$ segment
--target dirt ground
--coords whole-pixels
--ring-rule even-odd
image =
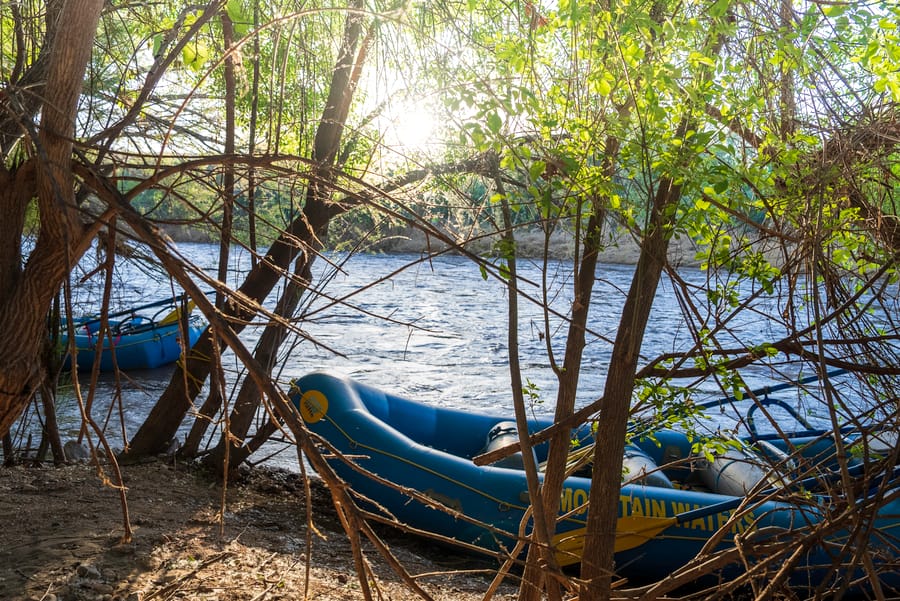
[[[84,464],[55,467],[0,467],[0,600],[96,601],[309,599],[325,601],[363,598],[347,539],[337,520],[328,493],[316,479],[312,497],[313,533],[307,540],[306,505],[299,475],[257,468],[226,488],[224,516],[222,486],[203,472],[183,465],[159,461],[122,467],[134,540],[123,544],[123,512],[117,490],[103,484],[96,467]],[[480,600],[491,581],[490,566],[392,530],[383,533],[394,554],[434,600]],[[406,601],[417,598],[372,550],[368,552],[382,600]],[[515,596],[510,584],[494,599],[507,600]]]

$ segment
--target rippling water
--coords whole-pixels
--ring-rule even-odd
[[[483,276],[477,265],[459,256],[441,256],[422,263],[416,255],[334,255],[317,262],[316,272],[323,283],[320,296],[309,296],[300,326],[309,338],[295,340],[280,359],[278,376],[285,388],[290,379],[318,369],[342,374],[425,402],[511,413],[507,345],[507,290],[504,282]],[[633,266],[601,265],[594,293],[580,386],[579,405],[599,397],[608,374],[609,358],[625,295],[632,278]],[[533,407],[536,413],[552,412],[557,383],[548,362],[543,311],[535,304],[522,299],[519,304],[520,355],[524,376],[536,385],[542,400]],[[642,352],[645,358],[689,348],[692,340],[671,283],[667,278],[658,289]],[[127,435],[132,436],[169,380],[170,368],[122,375],[123,399]],[[118,269],[115,309],[170,296],[170,282],[125,262]],[[730,326],[745,341],[759,342],[779,336],[768,316],[775,310],[774,300],[762,300],[757,312],[749,312]],[[546,284],[553,308],[565,314],[571,301],[571,262],[551,262]],[[198,265],[214,275],[218,247],[204,244],[183,244],[179,248]],[[518,266],[522,290],[538,300],[541,296],[541,267],[523,259]],[[73,397],[65,391],[59,400],[64,439],[77,433],[80,421]],[[102,423],[115,382],[112,376],[104,376],[98,395],[99,408],[93,413]],[[249,267],[249,255],[235,251],[230,270],[231,285],[239,283]],[[562,320],[551,317],[549,333],[560,362],[566,329]],[[678,274],[688,285],[703,286],[708,274],[696,269],[683,269]],[[98,288],[82,288],[78,300],[83,310],[90,311],[99,296]],[[767,384],[765,371],[745,373],[751,386]],[[290,452],[269,461],[291,468],[297,460]],[[248,328],[241,337],[251,347],[261,328]],[[121,440],[118,428],[111,438]],[[237,371],[233,358],[228,363]]]

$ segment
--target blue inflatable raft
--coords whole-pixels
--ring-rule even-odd
[[[206,326],[206,322],[198,316],[188,316],[186,332],[182,331],[178,299],[169,299],[130,310],[114,314],[115,319],[109,319],[109,330],[103,334],[102,349],[99,357],[100,371],[152,369],[178,361],[184,349],[194,345]],[[74,338],[77,355],[77,366],[80,371],[91,370],[97,358],[97,346],[101,323],[97,316],[74,319]],[[60,346],[65,356],[63,367],[67,370],[71,368],[68,328],[64,322],[60,338]],[[155,315],[149,316],[138,314],[139,310],[162,307]]]
[[[511,551],[530,502],[520,458],[512,457],[491,466],[476,466],[473,457],[514,440],[515,425],[507,418],[430,406],[389,394],[348,379],[315,372],[294,382],[291,396],[309,429],[345,456],[343,460],[332,456],[329,463],[354,491],[371,502],[369,507],[412,528],[488,551]],[[719,548],[733,547],[736,536],[745,535],[772,542],[800,531],[811,531],[842,502],[820,494],[793,495],[806,502],[754,502],[763,495],[746,496],[769,488],[762,453],[780,457],[788,443],[776,437],[761,437],[754,447],[734,448],[712,460],[691,456],[692,444],[682,432],[665,430],[637,439],[627,447],[625,465],[632,482],[622,485],[615,561],[622,575],[643,581],[663,578],[693,559],[719,530],[726,532]],[[792,585],[813,588],[826,581],[861,577],[860,564],[844,568],[862,543],[881,576],[881,587],[900,588],[898,538],[900,534],[900,481],[896,468],[888,469],[856,498],[877,503],[877,514],[861,542],[856,533],[830,531],[824,543],[812,545],[797,563],[791,578]],[[591,480],[577,475],[566,479],[560,503],[556,542],[561,565],[579,563]],[[831,437],[809,430],[791,435],[790,444],[802,450],[804,460],[816,461],[824,471],[833,460]],[[572,433],[585,444],[591,441],[588,428]],[[551,425],[549,421],[531,421],[531,433]],[[546,445],[534,448],[538,462],[545,459]],[[816,480],[803,483],[812,491]]]

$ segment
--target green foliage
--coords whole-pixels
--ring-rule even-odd
[[[246,36],[253,26],[253,16],[252,11],[248,11],[243,5],[242,0],[227,0],[225,10],[229,18],[232,22],[234,31],[239,38]]]
[[[640,379],[635,387],[635,411],[640,417],[640,426],[632,429],[631,436],[643,436],[650,432],[661,429],[672,428],[686,432],[690,438],[700,438],[697,427],[709,418],[702,411],[698,409],[692,399],[692,393],[690,389],[678,386],[664,380],[648,379]]]
[[[710,462],[714,461],[717,456],[725,455],[729,450],[742,449],[740,442],[733,437],[724,437],[716,436],[714,437],[706,436],[694,441],[691,448],[691,453],[694,455],[703,456],[706,460]]]
[[[529,379],[526,379],[522,391],[525,398],[528,403],[532,408],[543,404],[544,400],[541,394],[540,388],[536,383]]]

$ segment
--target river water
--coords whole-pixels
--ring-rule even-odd
[[[316,263],[318,294],[307,297],[300,326],[306,335],[287,345],[278,363],[278,379],[286,389],[291,379],[317,369],[345,375],[425,402],[507,414],[511,412],[507,344],[507,289],[504,281],[484,276],[476,264],[460,256],[439,256],[423,262],[417,255],[331,255]],[[578,403],[583,405],[600,396],[607,376],[610,353],[634,267],[625,265],[601,265],[593,298]],[[548,330],[539,305],[522,299],[519,304],[520,355],[524,378],[533,383],[540,399],[532,407],[536,413],[552,413],[557,384],[547,357],[547,331],[560,361],[566,329],[563,320],[551,317]],[[658,290],[642,353],[644,359],[689,348],[693,342],[671,279],[665,278]],[[120,375],[126,436],[132,436],[169,380],[171,368]],[[172,285],[164,276],[125,261],[117,267],[113,310],[172,296]],[[777,299],[762,297],[751,310],[729,324],[735,336],[724,346],[762,342],[782,337],[773,315],[779,314]],[[546,278],[551,307],[565,315],[571,301],[571,262],[561,261],[550,263]],[[64,440],[75,436],[80,426],[79,412],[70,388],[65,388],[58,402]],[[209,273],[214,275],[219,247],[207,244],[179,244],[183,254]],[[522,290],[532,298],[541,299],[542,268],[534,261],[520,260],[518,267]],[[91,414],[104,424],[116,384],[114,376],[104,375],[97,393],[98,404]],[[230,264],[229,284],[239,284],[249,268],[249,253],[235,248]],[[290,450],[268,457],[285,446],[272,443],[262,455],[271,464],[296,470],[296,457]],[[100,290],[96,284],[79,287],[76,296],[77,305],[87,314],[95,309]],[[677,273],[687,286],[705,287],[708,274],[703,270],[686,268]],[[766,368],[747,369],[742,373],[751,387],[768,385],[771,372]],[[118,424],[118,405],[113,407],[109,438],[122,441],[122,428]],[[250,326],[240,337],[251,348],[262,328]],[[239,366],[227,354],[225,358],[232,382],[238,379]],[[697,399],[718,395],[710,383],[697,388]],[[730,424],[731,418],[716,414],[712,428]],[[694,302],[704,305],[703,297],[695,297]],[[90,258],[82,269],[91,270]]]

